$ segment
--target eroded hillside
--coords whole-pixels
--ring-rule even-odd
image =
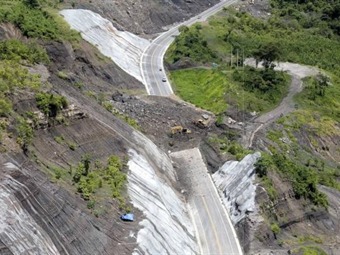
[[[85,0],[77,1],[66,0],[63,2],[67,3],[66,8],[88,9],[100,14],[107,19],[111,20],[116,28],[129,31],[134,33],[144,35],[142,34],[151,35],[163,31],[164,27],[168,26],[176,22],[180,22],[187,19],[195,14],[199,13],[218,2],[217,0],[203,1],[193,1],[181,0],[177,1],[173,0],[163,0],[159,1],[151,0],[143,1],[145,0],[129,0],[125,1],[117,0],[101,0],[89,1]]]
[[[173,168],[168,157],[143,135],[131,127],[142,128],[137,120],[127,115],[124,110],[116,110],[110,101],[114,93],[145,94],[143,85],[120,69],[110,60],[100,54],[94,47],[82,40],[76,32],[71,31],[54,9],[60,1],[5,1],[0,10],[1,27],[0,32],[0,73],[1,161],[1,213],[0,254],[7,254],[99,254],[130,254],[134,252],[150,252],[178,253],[182,249],[176,240],[181,240],[192,253],[197,252],[197,244],[181,194],[172,188],[175,181]],[[166,224],[153,225],[153,218],[159,216],[159,211],[153,208],[153,202],[162,206],[162,218],[167,217]],[[120,214],[134,211],[136,219],[132,224],[120,220]],[[145,235],[151,231],[155,232],[155,243],[146,242]],[[137,176],[143,172],[150,178],[142,182]],[[168,246],[169,240],[163,239],[166,234],[175,242]],[[167,118],[176,118],[176,111],[172,110]],[[151,30],[161,28],[150,21]],[[152,199],[150,195],[148,181],[152,181]],[[177,18],[165,19],[164,24],[168,24]],[[176,227],[176,231],[167,227],[169,223]],[[169,105],[176,106],[176,101],[169,100]],[[188,115],[195,111],[188,106]],[[164,127],[164,134],[168,134],[168,127]],[[125,27],[132,24],[130,18]],[[155,181],[155,175],[162,176]],[[164,201],[162,193],[168,196]],[[145,232],[139,232],[142,225]],[[203,113],[195,113],[197,118]],[[160,24],[157,18],[155,23]]]

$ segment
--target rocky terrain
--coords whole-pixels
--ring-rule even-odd
[[[196,108],[175,98],[146,97],[144,87],[137,79],[132,77],[107,58],[103,57],[96,48],[82,40],[77,47],[68,42],[44,41],[39,43],[46,49],[51,61],[47,66],[37,65],[30,68],[30,72],[40,74],[46,88],[57,94],[64,95],[71,105],[64,113],[65,123],[51,123],[43,116],[39,121],[32,143],[24,153],[16,142],[14,125],[8,128],[13,134],[5,135],[0,146],[1,150],[7,153],[0,153],[0,185],[3,191],[0,196],[1,207],[0,212],[0,254],[126,254],[144,254],[151,250],[153,254],[162,252],[177,253],[182,249],[176,245],[181,239],[187,249],[195,253],[197,249],[187,214],[182,209],[181,183],[175,181],[173,169],[166,153],[199,146],[211,171],[215,172],[231,155],[220,154],[220,150],[209,143],[207,138],[212,134],[219,135],[230,131],[227,125],[215,125],[215,116],[208,112]],[[333,189],[321,187],[322,191],[328,196],[330,203],[328,211],[311,206],[306,200],[296,200],[292,194],[291,186],[274,173],[272,178],[279,197],[274,204],[261,184],[256,187],[256,210],[263,215],[274,213],[284,223],[280,227],[286,243],[277,243],[276,236],[260,216],[249,217],[243,213],[237,225],[237,232],[245,251],[251,254],[286,254],[290,252],[289,247],[298,247],[301,238],[312,244],[318,243],[330,254],[339,254],[339,193]],[[64,0],[64,7],[89,9],[97,12],[111,21],[120,30],[126,30],[150,38],[170,24],[183,20],[203,10],[218,1],[106,1],[75,1]],[[107,199],[108,195],[99,198],[97,211],[91,209],[67,178],[56,179],[55,167],[63,168],[66,172],[78,163],[84,154],[90,154],[94,161],[104,162],[109,155],[116,154],[123,158],[129,155],[131,159],[128,163],[130,171],[126,168],[131,185],[126,188],[130,198],[127,203],[132,208],[137,220],[132,223],[121,222],[118,218],[123,211],[115,199]],[[16,94],[12,98],[15,111],[23,114],[27,111],[38,111],[33,95],[27,94]],[[111,103],[118,113],[136,120],[140,129],[150,140],[134,130],[120,119],[100,105],[103,101]],[[155,227],[150,219],[158,213],[172,221],[179,234],[174,236],[161,224]],[[0,39],[11,38],[26,39],[16,27],[10,24],[1,24]],[[254,135],[253,149],[264,148],[272,143],[265,138],[266,134],[264,128]],[[247,5],[242,7],[256,15],[265,17],[269,7],[265,0],[259,6]],[[336,150],[338,142],[331,139],[323,142],[335,148],[328,153],[320,151],[327,157],[337,157]],[[164,234],[155,237],[155,243],[148,243],[148,230]],[[150,205],[149,200],[160,202],[161,213]],[[237,200],[232,200],[236,219],[239,215]],[[256,178],[251,168],[243,169],[250,178]],[[69,144],[56,142],[56,137],[63,137]],[[137,176],[143,171],[145,179],[142,183]],[[172,242],[174,246],[164,249],[166,241]],[[236,192],[234,196],[241,201],[244,197]],[[147,198],[148,194],[156,190],[154,197]],[[254,188],[249,182],[242,182],[247,187]],[[308,146],[309,137],[302,137]],[[238,164],[228,161],[226,165]],[[237,119],[238,113],[234,113],[233,118]],[[222,167],[215,175],[224,171]]]
[[[160,32],[168,26],[176,22],[179,22],[187,19],[195,14],[199,13],[206,9],[210,6],[217,3],[217,0],[202,1],[180,0],[163,0],[159,1],[151,0],[137,0],[139,1],[131,0],[124,1],[116,0],[99,0],[93,1],[81,0],[79,1],[65,0],[65,8],[89,9],[110,20],[117,29],[126,30],[139,35],[151,36],[156,33]]]
[[[30,66],[31,72],[40,74],[46,88],[67,98],[70,107],[63,112],[64,124],[49,120],[39,112],[32,143],[23,153],[13,136],[5,134],[1,146],[2,151],[7,152],[1,155],[1,186],[4,191],[1,198],[2,205],[1,216],[1,245],[0,254],[20,254],[25,253],[32,254],[131,254],[134,249],[141,252],[146,249],[162,249],[165,239],[160,238],[159,244],[145,246],[145,238],[136,234],[144,216],[137,208],[153,209],[150,205],[145,205],[139,199],[132,202],[137,206],[133,210],[137,220],[133,223],[124,223],[118,217],[124,212],[109,194],[99,195],[97,202],[97,211],[91,210],[88,204],[71,184],[70,177],[59,177],[55,169],[61,169],[61,176],[67,175],[67,171],[77,164],[85,154],[91,155],[93,161],[104,162],[112,153],[123,158],[127,156],[128,148],[134,148],[134,153],[144,155],[146,164],[152,165],[154,173],[163,175],[162,182],[168,195],[173,181],[172,167],[167,158],[153,143],[140,134],[136,133],[126,124],[99,105],[98,100],[110,99],[112,94],[117,90],[128,91],[131,95],[145,89],[136,79],[132,78],[110,61],[103,57],[88,43],[81,41],[76,48],[66,42],[44,42],[43,45],[46,49],[51,61],[47,66]],[[13,97],[14,108],[17,113],[38,112],[33,93]],[[182,217],[182,223],[174,223],[181,234],[180,240],[184,238],[182,227],[187,214],[180,210],[183,206],[179,196],[175,198],[179,211],[172,211],[166,203],[163,216],[168,215],[169,221]],[[16,28],[6,24],[2,30],[3,38],[22,37]],[[195,250],[195,242],[190,234],[188,244]],[[62,137],[65,142],[59,143],[56,137]],[[16,133],[15,127],[10,125],[9,129]],[[26,236],[36,237],[26,241]],[[136,185],[130,189],[132,193],[136,189]],[[17,208],[17,213],[13,212],[13,207]],[[143,223],[146,230],[149,224]],[[144,170],[142,165],[137,171]],[[138,183],[136,179],[130,183]],[[154,156],[160,152],[160,157]],[[153,217],[152,210],[149,217]],[[167,230],[163,228],[159,233]],[[173,230],[171,236],[175,237]]]

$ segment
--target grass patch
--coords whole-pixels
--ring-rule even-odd
[[[294,99],[297,103],[299,107],[310,112],[308,115],[311,116],[312,112],[317,113],[325,118],[334,120],[338,122],[340,121],[340,78],[334,75],[330,75],[331,78],[330,83],[325,89],[324,95],[319,95],[313,96],[313,92],[315,89],[316,83],[316,78],[312,77],[306,78],[304,81],[304,88],[302,92],[296,95]],[[327,132],[328,129],[322,129]],[[302,121],[304,119],[299,119]],[[322,122],[326,121],[324,119]],[[308,123],[307,121],[303,123]]]
[[[231,105],[240,109],[248,111],[264,112],[269,110],[276,106],[282,99],[287,92],[289,80],[288,76],[281,72],[275,72],[270,70],[265,73],[265,70],[256,70],[253,68],[240,68],[235,70],[222,68],[212,69],[195,68],[191,69],[179,70],[171,72],[171,78],[176,92],[183,100],[191,102],[195,105],[213,112],[218,115],[223,112]],[[255,82],[254,76],[258,77],[258,83]],[[263,79],[265,75],[269,80]],[[269,83],[270,79],[273,83]]]
[[[225,95],[226,90],[229,83],[229,87],[233,85],[232,82],[231,77],[220,72],[216,72],[212,70],[200,69],[192,69],[190,70],[180,70],[171,72],[171,79],[175,87],[176,92],[183,100],[188,101],[198,106],[213,112],[217,114],[222,112],[226,109],[227,105]]]
[[[327,255],[327,253],[325,251],[318,247],[314,246],[306,246],[298,248],[292,250],[292,254],[307,255]]]

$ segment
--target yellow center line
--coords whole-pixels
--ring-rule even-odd
[[[213,221],[209,210],[206,202],[204,197],[202,196],[203,203],[209,218],[210,224],[213,230],[215,238],[216,239],[219,252],[219,254],[223,254],[223,253],[220,242],[217,232],[215,228],[215,224],[214,226]]]

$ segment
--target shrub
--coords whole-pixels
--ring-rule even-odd
[[[0,117],[8,117],[8,116],[12,110],[12,106],[10,102],[6,99],[2,98],[0,98]]]
[[[89,209],[93,209],[94,208],[96,203],[95,200],[89,200],[87,204],[87,208]]]
[[[13,61],[27,60],[28,62],[33,64],[42,62],[43,63],[48,63],[49,59],[47,54],[45,50],[37,44],[35,43],[28,43],[26,44],[16,39],[8,39],[10,40],[5,40],[0,42],[0,58],[4,60],[15,60]]]
[[[26,151],[28,146],[31,142],[33,138],[33,134],[34,135],[32,127],[28,124],[26,120],[22,118],[19,118],[19,123],[17,126],[18,138],[18,142],[24,151]]]
[[[46,115],[52,117],[56,117],[59,112],[63,109],[67,107],[68,105],[67,101],[65,97],[49,93],[45,93],[41,92],[36,95],[36,100],[38,108],[43,111]]]
[[[280,228],[277,223],[272,223],[270,227],[272,231],[275,235],[279,234],[281,229]]]

